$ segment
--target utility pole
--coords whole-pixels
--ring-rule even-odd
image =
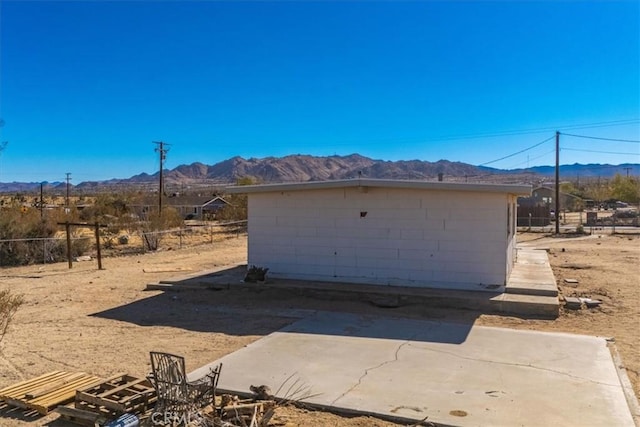
[[[560,215],[560,191],[559,184],[560,186],[559,177],[559,144],[560,132],[556,130],[556,136],[555,140],[556,144],[556,153],[555,176],[555,233],[556,235],[560,234],[560,223],[559,219]]]
[[[624,167],[626,168],[622,168],[626,171],[626,176],[628,179],[629,175],[629,171],[633,169],[634,168],[628,167]]]
[[[157,145],[155,151],[159,153],[159,182],[158,205],[158,216],[161,217],[162,211],[162,201],[164,189],[163,180],[163,176],[164,160],[166,160],[166,153],[170,150],[166,146],[170,145],[160,141],[154,141],[153,143]]]
[[[39,200],[40,214],[42,220],[44,217],[44,209],[43,190],[43,183],[40,183],[40,202]]]
[[[65,206],[68,210],[69,206],[69,197],[70,189],[71,173],[67,172],[66,175],[66,191]]]

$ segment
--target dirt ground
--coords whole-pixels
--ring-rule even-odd
[[[289,291],[268,289],[180,292],[143,291],[146,285],[181,274],[246,262],[246,235],[196,247],[123,257],[103,259],[103,270],[97,270],[95,262],[77,262],[70,271],[66,263],[0,269],[0,287],[24,294],[25,300],[0,347],[0,388],[54,370],[81,371],[104,377],[122,372],[144,377],[150,371],[148,351],[157,350],[185,355],[189,371],[239,349],[295,320],[286,314],[293,309],[326,310],[455,321],[510,328],[565,332],[614,337],[623,362],[637,395],[640,387],[640,235],[610,235],[554,238],[543,234],[526,233],[519,236],[521,242],[549,250],[549,256],[562,294],[603,299],[602,307],[575,311],[563,310],[558,320],[532,320],[457,310],[408,305],[396,308],[379,308],[365,301],[326,300],[300,296]],[[316,426],[383,427],[397,425],[368,417],[349,417],[292,407],[279,408],[272,426]],[[15,411],[2,410],[0,414],[0,426],[68,426],[54,414],[39,418],[28,418]],[[578,285],[568,285],[563,279],[577,279]]]

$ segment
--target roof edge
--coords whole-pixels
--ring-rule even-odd
[[[363,178],[353,178],[355,179],[284,183],[251,185],[231,186],[226,188],[227,193],[242,194],[294,191],[362,187],[392,188],[430,190],[505,193],[519,195],[531,195],[532,185],[512,184],[460,183],[456,182],[401,180],[394,180]]]

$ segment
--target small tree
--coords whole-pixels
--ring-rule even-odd
[[[640,181],[633,177],[624,177],[620,174],[616,174],[611,183],[611,196],[617,200],[618,200],[630,203],[638,203],[640,200]]]
[[[606,180],[602,180],[598,179],[598,180],[590,183],[585,186],[585,196],[600,203],[610,198],[611,198],[611,190]]]

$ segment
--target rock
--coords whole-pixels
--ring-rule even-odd
[[[579,282],[577,279],[565,278],[564,280],[564,284],[567,286],[575,288],[577,287]]]
[[[583,303],[584,303],[587,308],[594,308],[600,306],[602,303],[602,301],[589,298],[579,298],[579,300]]]
[[[565,304],[565,308],[574,310],[578,310],[582,308],[582,302],[580,298],[574,297],[568,297],[564,296]]]

